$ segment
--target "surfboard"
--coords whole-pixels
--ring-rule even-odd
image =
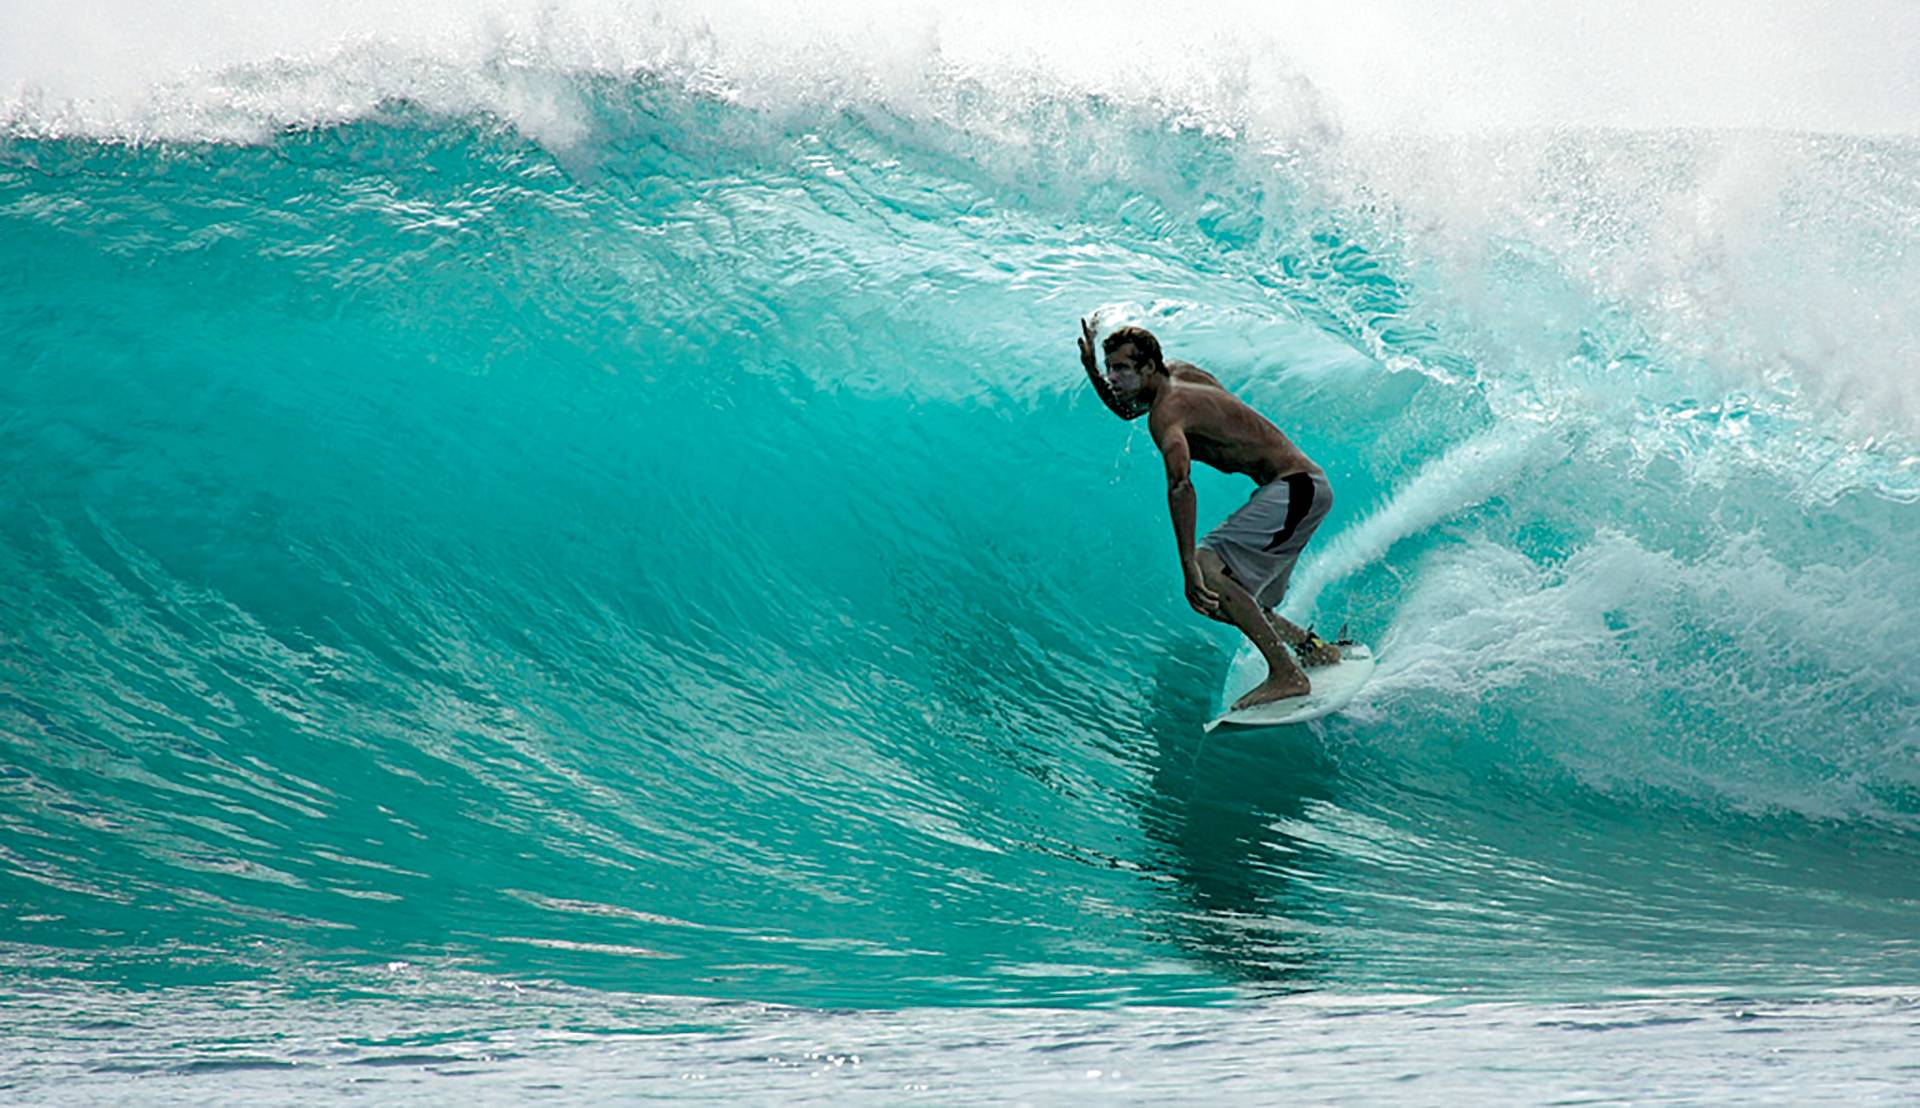
[[[1353,644],[1343,647],[1343,661],[1331,666],[1310,668],[1307,672],[1312,688],[1308,695],[1259,705],[1239,711],[1226,711],[1205,725],[1205,730],[1265,728],[1300,724],[1339,711],[1351,702],[1375,670],[1375,658],[1365,645]],[[1265,664],[1254,654],[1250,665],[1236,664],[1229,678],[1224,703],[1231,704],[1264,677]]]

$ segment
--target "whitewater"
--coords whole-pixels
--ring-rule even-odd
[[[1063,1099],[1323,1099],[1911,1100],[1920,1043],[1920,255],[1920,12],[1908,4],[1670,5],[1069,5],[551,3],[63,5],[23,0],[0,12],[0,1099],[170,1102],[567,1097]],[[1337,501],[1296,572],[1284,612],[1373,644],[1380,668],[1351,709],[1293,735],[1202,733],[1244,648],[1186,607],[1153,442],[1100,407],[1076,361],[1079,318],[1137,321],[1269,415],[1329,473]],[[1244,480],[1196,472],[1202,533],[1246,498]]]

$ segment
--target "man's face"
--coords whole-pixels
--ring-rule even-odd
[[[1123,399],[1132,400],[1136,398],[1141,389],[1148,367],[1133,344],[1129,343],[1117,347],[1106,355],[1108,377],[1118,395]]]

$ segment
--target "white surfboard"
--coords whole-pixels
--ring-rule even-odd
[[[1343,647],[1343,661],[1331,666],[1306,669],[1312,687],[1309,694],[1255,706],[1239,711],[1228,710],[1204,726],[1210,732],[1217,728],[1240,729],[1275,727],[1302,723],[1339,711],[1350,703],[1375,670],[1375,660],[1369,648],[1357,643]],[[1266,668],[1264,661],[1249,648],[1245,657],[1237,659],[1228,679],[1224,703],[1231,704],[1263,679]]]

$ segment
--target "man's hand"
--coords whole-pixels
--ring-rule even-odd
[[[1078,348],[1083,366],[1091,373],[1097,372],[1097,366],[1094,349],[1094,332],[1088,320],[1083,318],[1080,322],[1081,328],[1081,334],[1078,340]]]
[[[1185,591],[1189,604],[1197,612],[1210,618],[1219,618],[1220,596],[1206,585],[1204,577],[1197,564],[1189,564],[1185,569]]]

